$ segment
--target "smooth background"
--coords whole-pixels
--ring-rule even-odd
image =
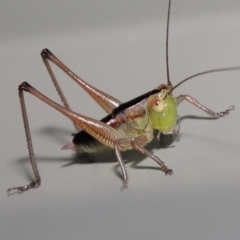
[[[35,152],[43,182],[41,188],[18,195],[7,197],[6,188],[27,183],[32,176],[29,163],[17,91],[17,86],[23,81],[27,81],[51,98],[60,102],[39,55],[41,50],[46,46],[74,71],[90,83],[123,101],[133,98],[166,82],[165,55],[165,41],[167,1],[108,1],[9,1],[0,1],[0,25],[1,135],[0,188],[0,239],[127,239],[239,239],[240,206],[240,138],[239,133],[240,111],[239,91],[240,87],[240,71],[206,75],[195,79],[179,87],[175,94],[188,93],[213,110],[220,111],[232,104],[237,108],[230,115],[217,121],[185,118],[181,124],[181,140],[170,148],[159,149],[159,145],[155,140],[148,148],[163,159],[175,172],[173,176],[166,176],[161,172],[150,167],[156,167],[155,163],[134,151],[124,154],[124,159],[135,161],[145,160],[138,165],[149,168],[136,169],[127,164],[130,177],[129,190],[120,193],[121,181],[115,172],[116,165],[114,152],[92,156],[89,164],[73,163],[74,157],[72,151],[61,151],[60,148],[71,141],[71,134],[74,130],[72,124],[57,112],[27,94],[26,99]],[[179,1],[174,0],[172,4],[169,51],[171,79],[174,85],[189,75],[208,69],[240,65],[240,2],[232,0],[210,1],[205,0]],[[83,114],[99,119],[105,114],[88,95],[60,71],[54,68],[61,84],[73,109]],[[205,114],[187,103],[182,103],[178,110],[180,115],[206,116]]]

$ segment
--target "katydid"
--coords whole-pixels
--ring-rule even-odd
[[[217,119],[226,115],[235,108],[232,105],[219,113],[213,111],[204,106],[191,96],[187,95],[181,95],[175,98],[172,93],[179,85],[197,76],[209,73],[225,71],[240,70],[240,67],[221,68],[206,71],[195,74],[179,82],[177,85],[173,86],[170,80],[169,70],[168,51],[169,24],[171,0],[169,0],[168,6],[166,40],[166,54],[167,84],[161,84],[156,88],[127,102],[123,103],[113,97],[94,87],[79,77],[66,66],[52,53],[48,49],[44,49],[41,53],[42,58],[57,91],[64,106],[60,105],[48,98],[26,82],[19,85],[19,95],[30,158],[31,163],[35,179],[34,181],[24,186],[9,188],[7,194],[17,193],[21,193],[40,186],[41,180],[34,154],[23,92],[28,92],[41,100],[67,117],[73,122],[78,133],[74,135],[72,143],[62,148],[65,149],[74,149],[77,153],[102,151],[109,149],[114,149],[122,174],[123,185],[122,188],[128,188],[128,174],[125,165],[121,156],[121,151],[135,149],[149,157],[157,163],[166,175],[170,175],[174,172],[167,167],[162,160],[145,149],[144,146],[153,140],[154,134],[154,129],[164,134],[175,134],[178,138],[179,132],[179,124],[178,120],[177,107],[183,100],[187,101],[202,110],[213,118]],[[101,120],[97,120],[72,111],[59,85],[50,65],[50,61],[57,66],[78,84],[105,110],[108,115]]]

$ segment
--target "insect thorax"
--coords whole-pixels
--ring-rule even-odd
[[[133,138],[137,137],[141,135],[145,135],[148,139],[150,141],[152,140],[153,136],[153,130],[152,124],[149,117],[149,113],[147,108],[146,99],[145,99],[140,102],[124,110],[116,115],[108,124],[122,133],[123,136],[127,138]]]

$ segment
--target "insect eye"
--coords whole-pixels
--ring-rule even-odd
[[[157,112],[161,112],[163,109],[163,103],[160,99],[156,97],[157,98],[153,98],[150,104],[150,107],[153,111]]]

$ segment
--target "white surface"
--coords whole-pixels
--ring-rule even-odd
[[[133,98],[166,82],[165,57],[165,35],[167,7],[167,1],[75,1],[13,1],[1,1],[1,39],[0,44],[1,72],[1,153],[2,151],[0,182],[0,239],[137,239],[239,239],[240,209],[239,205],[240,193],[240,138],[239,134],[240,108],[239,94],[240,84],[240,72],[232,72],[207,75],[188,82],[177,89],[176,94],[188,93],[213,110],[220,111],[232,104],[237,108],[230,115],[220,120],[214,121],[186,119],[181,123],[181,141],[173,144],[175,148],[157,149],[156,141],[148,148],[162,158],[176,173],[172,176],[165,176],[162,172],[151,169],[135,169],[127,165],[130,177],[130,185],[128,191],[120,192],[121,180],[115,175],[115,157],[113,152],[94,157],[96,164],[75,164],[63,167],[73,161],[72,152],[59,150],[63,145],[70,142],[73,127],[68,120],[33,97],[25,93],[34,147],[42,180],[41,188],[7,198],[6,188],[28,183],[30,171],[17,91],[17,86],[23,81],[27,81],[51,98],[60,102],[39,55],[41,50],[47,47],[74,71],[89,82],[123,101]],[[172,1],[170,36],[170,68],[173,85],[189,75],[208,69],[240,65],[240,2],[232,0],[212,1],[185,1]],[[72,108],[83,114],[99,119],[105,116],[103,112],[88,95],[62,73],[54,68]],[[189,115],[206,116],[202,112],[184,102],[179,108],[179,115],[184,116]],[[155,163],[132,151],[125,155],[124,159],[141,160],[140,166],[156,167]],[[107,163],[101,163],[104,158]]]

